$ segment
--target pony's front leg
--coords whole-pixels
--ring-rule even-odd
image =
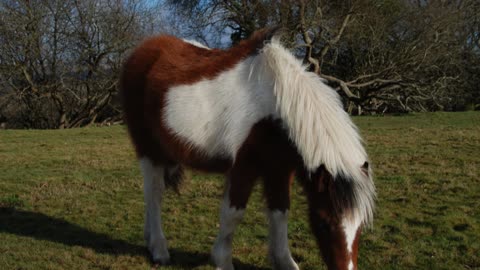
[[[144,179],[144,190],[145,212],[144,237],[149,251],[152,257],[153,262],[163,264],[168,264],[170,257],[167,247],[167,242],[162,229],[161,218],[161,208],[162,198],[165,188],[164,175],[165,167],[161,166],[155,166],[149,158],[140,158],[140,166]]]
[[[242,220],[248,199],[252,189],[256,177],[252,174],[247,174],[243,171],[233,169],[229,175],[226,189],[220,212],[220,230],[212,250],[212,258],[215,264],[217,270],[232,270],[234,269],[232,261],[232,248],[233,234],[236,227]]]
[[[268,216],[270,224],[269,229],[269,256],[275,270],[298,270],[299,268],[293,259],[288,244],[288,211],[290,204],[290,188],[293,178],[293,171],[288,173],[281,173],[280,171],[270,174],[264,177],[264,190],[269,210],[268,212]]]

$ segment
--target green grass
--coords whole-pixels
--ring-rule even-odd
[[[143,245],[143,214],[142,179],[124,126],[47,131],[31,130],[0,130],[0,269],[152,269]],[[378,197],[378,206],[373,228],[362,235],[359,259],[360,269],[480,269],[480,112],[418,114],[396,117],[360,117],[355,119],[365,138],[374,168]],[[218,229],[218,215],[223,183],[220,176],[199,174],[191,172],[180,196],[169,190],[164,209],[164,224],[174,264],[163,269],[212,269],[209,258],[209,252]],[[267,259],[267,229],[263,203],[257,187],[248,207],[244,221],[236,232],[234,243],[234,256],[237,269],[270,269]],[[289,227],[290,243],[294,257],[302,269],[325,269],[306,221],[306,206],[300,186],[295,184]]]

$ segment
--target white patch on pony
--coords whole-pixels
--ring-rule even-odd
[[[350,260],[348,267],[348,270],[354,270],[354,266],[352,261]]]
[[[231,69],[221,73],[215,78],[211,80],[205,80],[189,85],[181,85],[173,87],[167,92],[165,113],[164,118],[167,126],[176,134],[197,148],[202,150],[208,156],[220,156],[234,159],[238,150],[248,135],[253,125],[262,119],[275,113],[275,99],[271,90],[273,85],[271,80],[261,80],[255,79],[250,75],[257,74],[255,57],[251,57],[244,60]]]
[[[220,220],[220,230],[212,250],[212,257],[215,264],[217,270],[233,270],[232,255],[232,248],[233,234],[235,229],[242,219],[245,211],[244,209],[239,209],[230,206],[230,200],[228,196],[225,196],[221,207]]]
[[[269,252],[270,258],[275,269],[295,270],[299,269],[297,265],[293,259],[288,245],[288,209],[284,212],[277,210],[273,210],[268,213],[270,223],[269,234]]]
[[[360,220],[353,220],[350,218],[344,218],[342,222],[342,227],[344,231],[347,250],[349,253],[353,253],[352,252],[353,243],[357,234],[359,228],[360,228],[362,221]]]
[[[357,129],[344,109],[338,93],[324,83],[318,75],[306,71],[300,60],[297,59],[275,39],[272,42],[266,45],[258,56],[262,58],[265,71],[270,72],[275,84],[273,89],[276,99],[276,106],[278,113],[286,124],[291,139],[295,144],[304,161],[305,167],[311,171],[316,170],[320,165],[324,165],[334,178],[338,176],[353,182],[355,204],[356,208],[352,214],[354,218],[359,218],[368,224],[373,216],[375,190],[372,179],[362,171],[361,167],[368,158]]]
[[[164,167],[158,166],[154,166],[151,160],[147,158],[140,158],[140,166],[144,179],[144,190],[145,212],[145,216],[144,237],[148,248],[152,256],[153,261],[165,264],[171,259],[167,248],[167,242],[161,224],[161,208],[162,196],[165,189],[164,176]]]
[[[206,49],[210,50],[210,48],[203,44],[199,42],[194,40],[184,39],[183,40],[183,41],[193,45],[197,47]]]

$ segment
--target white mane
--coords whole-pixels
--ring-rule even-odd
[[[355,186],[353,199],[360,208],[355,211],[366,223],[372,218],[375,192],[371,177],[364,173],[361,168],[368,158],[357,129],[344,109],[339,96],[335,90],[324,84],[321,78],[313,73],[305,71],[305,67],[286,49],[275,39],[270,43],[265,45],[260,55],[267,71],[271,71],[274,82],[274,94],[276,98],[277,111],[287,126],[291,140],[295,143],[307,169],[311,171],[317,169],[320,165],[324,165],[334,178],[340,176],[351,180]]]

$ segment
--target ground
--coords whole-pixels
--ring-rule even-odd
[[[133,151],[123,126],[42,131],[36,130],[0,130],[0,269],[152,269],[143,244],[143,213],[142,180]],[[365,232],[360,242],[359,269],[480,269],[480,112],[462,113],[435,113],[377,117],[359,117],[355,118],[365,139],[374,170],[378,196],[378,205],[373,227]],[[168,191],[164,210],[165,229],[174,263],[164,269],[212,269],[208,255],[218,229],[218,215],[223,183],[222,177],[189,172],[189,178],[180,195]],[[267,229],[260,187],[258,186],[248,207],[244,221],[236,232],[234,243],[234,256],[237,269],[270,269],[267,259]],[[293,255],[301,269],[325,269],[308,228],[305,202],[300,185],[294,185],[293,202],[289,225],[290,243]]]

